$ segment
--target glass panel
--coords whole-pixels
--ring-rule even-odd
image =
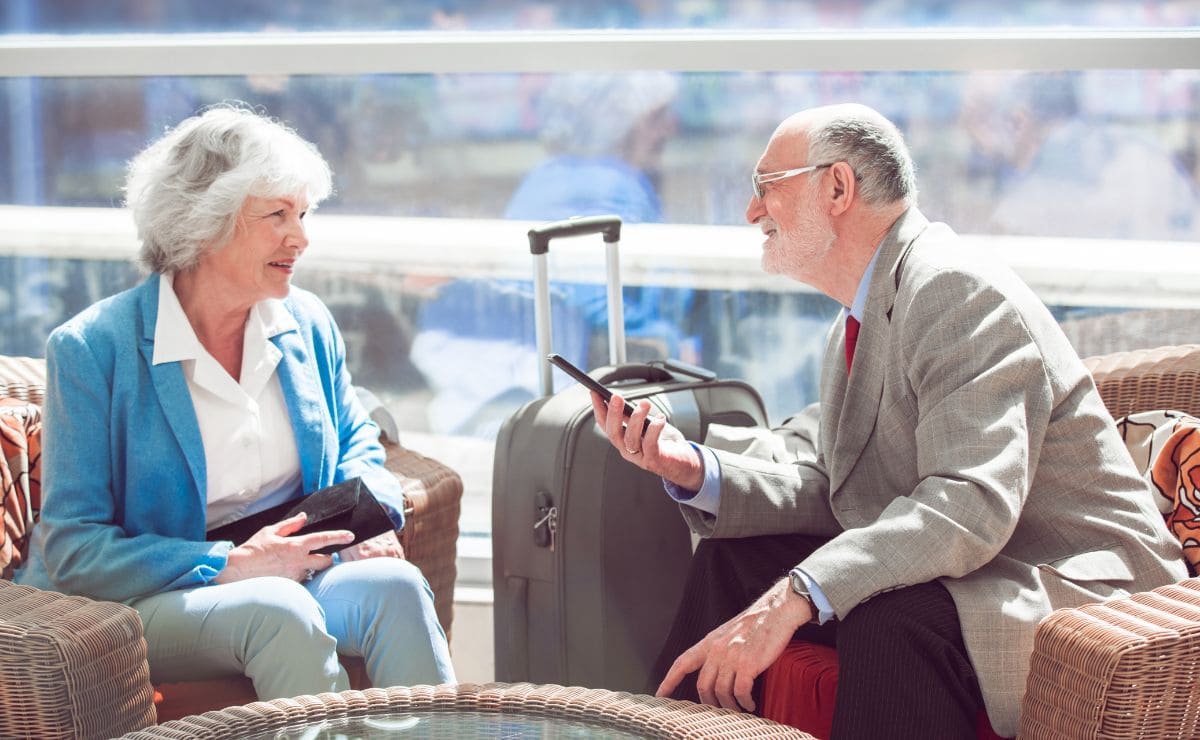
[[[1196,177],[1200,169],[1200,70],[1153,70],[1068,73],[757,73],[672,75],[664,72],[558,75],[481,74],[184,78],[5,79],[0,121],[3,201],[34,205],[111,205],[119,202],[125,161],[158,133],[204,106],[229,99],[244,100],[287,122],[319,147],[336,171],[336,192],[322,212],[453,218],[551,219],[586,212],[617,211],[627,222],[741,224],[749,192],[748,175],[776,123],[797,109],[844,100],[865,101],[893,119],[904,131],[919,169],[923,209],[964,232],[1175,240],[1197,239]]]
[[[7,79],[0,83],[0,202],[31,206],[114,206],[120,203],[125,161],[166,128],[209,103],[242,99],[291,124],[319,147],[334,168],[336,193],[315,216],[433,217],[450,229],[472,218],[549,220],[579,213],[617,212],[628,222],[720,225],[741,224],[749,192],[749,173],[776,124],[793,111],[824,103],[858,99],[877,108],[902,127],[916,159],[924,212],[964,233],[1193,241],[1199,238],[1200,72],[1191,69],[1040,74],[996,73],[786,73],[563,75],[491,74],[99,79]],[[521,272],[492,279],[450,251],[439,275],[381,256],[329,269],[303,268],[296,281],[327,301],[345,333],[355,381],[376,391],[396,415],[404,438],[460,469],[478,506],[467,509],[463,531],[487,530],[492,438],[501,420],[538,392],[530,285]],[[819,358],[836,304],[795,284],[768,284],[739,250],[731,252],[728,285],[691,281],[688,257],[630,278],[625,294],[631,360],[674,356],[750,382],[764,394],[772,420],[782,419],[815,398]],[[33,244],[20,246],[29,256],[0,255],[0,353],[40,355],[49,329],[91,302],[131,284],[137,274],[124,262],[39,257]],[[595,276],[555,282],[555,348],[583,367],[607,362],[602,294]],[[1058,308],[1069,334],[1083,354],[1101,351],[1097,338],[1120,335],[1153,347],[1162,336],[1129,318],[1127,332],[1112,328],[1121,319],[1079,306]],[[525,243],[484,236],[476,247],[525,254]],[[309,254],[354,248],[335,235]],[[555,253],[552,276],[570,261]]]
[[[1102,28],[1141,27],[1180,28],[1200,24],[1200,10],[1195,3],[1158,0],[1127,2],[1120,0],[1016,0],[1001,5],[983,0],[956,2],[925,0],[899,3],[888,0],[801,3],[793,0],[730,0],[722,3],[691,0],[596,2],[550,2],[546,0],[432,0],[400,3],[389,0],[331,3],[320,0],[290,0],[286,2],[245,2],[241,0],[209,0],[203,3],[153,2],[82,3],[77,0],[9,0],[4,5],[3,30],[66,33],[292,30],[325,30],[664,29],[701,28],[742,29],[971,28],[1085,27]]]

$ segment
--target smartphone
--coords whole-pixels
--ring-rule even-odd
[[[586,373],[557,353],[552,353],[546,356],[548,361],[562,370],[587,388],[597,393],[607,403],[612,399],[612,392]],[[624,408],[625,417],[631,416],[636,409],[629,401],[625,401]],[[643,425],[643,433],[649,428],[649,418],[645,418]]]

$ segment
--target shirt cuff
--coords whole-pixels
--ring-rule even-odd
[[[835,614],[827,597],[824,595],[819,586],[810,576],[798,567],[792,570],[793,573],[799,576],[807,588],[810,596],[817,611],[817,620],[819,624],[823,624],[835,618]]]
[[[714,453],[709,448],[692,442],[692,446],[701,456],[704,472],[703,482],[699,491],[690,491],[664,479],[663,483],[666,491],[673,500],[716,516],[718,511],[721,485],[721,476],[719,463]]]

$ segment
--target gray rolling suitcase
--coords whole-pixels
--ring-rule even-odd
[[[496,680],[585,686],[642,693],[677,608],[692,550],[690,533],[658,478],[624,461],[595,425],[587,390],[576,383],[552,396],[551,367],[544,357],[551,351],[547,255],[550,241],[556,237],[601,233],[606,244],[610,365],[589,374],[633,401],[646,398],[691,440],[701,440],[709,424],[766,425],[766,411],[757,392],[742,381],[718,379],[709,371],[667,361],[644,364],[626,364],[618,254],[620,219],[610,215],[550,223],[528,232],[535,271],[535,308],[542,397],[523,406],[502,425],[496,443],[493,484],[493,557]]]

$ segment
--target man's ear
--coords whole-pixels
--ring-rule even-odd
[[[849,209],[856,195],[856,188],[857,182],[853,170],[846,161],[838,161],[830,166],[831,208],[831,215],[836,216],[840,215]]]

